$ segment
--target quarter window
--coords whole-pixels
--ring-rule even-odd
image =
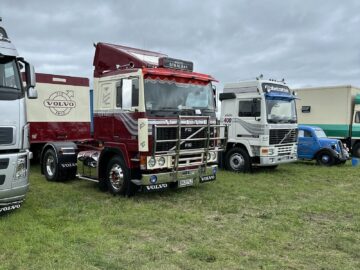
[[[255,99],[251,100],[243,100],[239,101],[239,117],[260,117],[261,107],[261,100],[259,99]]]

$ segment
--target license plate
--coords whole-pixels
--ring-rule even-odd
[[[213,175],[201,176],[200,178],[200,182],[202,183],[212,181],[216,179],[216,175],[214,173]]]
[[[182,179],[184,180],[179,180],[179,187],[181,187],[192,186],[193,184],[193,179]]]

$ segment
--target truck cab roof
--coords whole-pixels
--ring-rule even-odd
[[[123,73],[134,72],[141,68],[143,73],[144,74],[169,77],[169,76],[210,82],[215,80],[213,77],[205,74],[193,72],[193,63],[191,62],[178,59],[170,58],[165,54],[119,45],[99,42],[101,43],[96,44],[96,50],[93,63],[95,68],[94,73],[94,77],[110,76]]]
[[[281,81],[269,80],[265,80],[259,79],[261,80],[240,81],[242,82],[233,83],[229,83],[225,84],[223,93],[233,93],[237,94],[248,93],[256,92],[260,93],[265,92],[263,85],[266,85],[274,87],[278,87],[278,89],[285,89],[290,92],[289,88],[288,87],[285,83]]]
[[[8,37],[6,30],[0,25],[0,56],[4,55],[5,56],[11,56],[15,57],[18,56],[18,53],[14,45],[13,45]]]

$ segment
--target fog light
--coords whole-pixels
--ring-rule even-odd
[[[215,167],[211,170],[213,171],[213,175],[215,175],[217,172],[217,167]]]
[[[151,177],[150,175],[150,182],[151,184],[155,184],[157,181],[157,176],[156,175],[152,175]]]
[[[160,166],[164,166],[165,162],[165,158],[164,157],[160,157],[158,160],[159,167]]]
[[[156,160],[152,157],[151,157],[148,162],[149,167],[154,167],[156,164]]]
[[[26,157],[20,157],[19,159],[18,157],[17,163],[15,177],[17,179],[21,178],[25,178],[26,177],[27,169],[27,162]]]

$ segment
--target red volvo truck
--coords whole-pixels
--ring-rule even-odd
[[[193,63],[169,57],[163,54],[123,46],[104,43],[97,43],[94,60],[94,109],[91,113],[89,101],[89,81],[85,78],[38,74],[37,79],[39,96],[38,103],[28,100],[29,109],[30,135],[32,149],[41,162],[41,170],[48,181],[61,181],[77,177],[83,179],[98,182],[100,188],[115,194],[132,195],[136,190],[149,191],[189,186],[216,180],[218,152],[222,151],[226,135],[225,126],[219,125],[216,120],[215,89],[212,84],[214,78],[208,75],[193,72]],[[90,133],[90,116],[93,112],[94,132]]]

